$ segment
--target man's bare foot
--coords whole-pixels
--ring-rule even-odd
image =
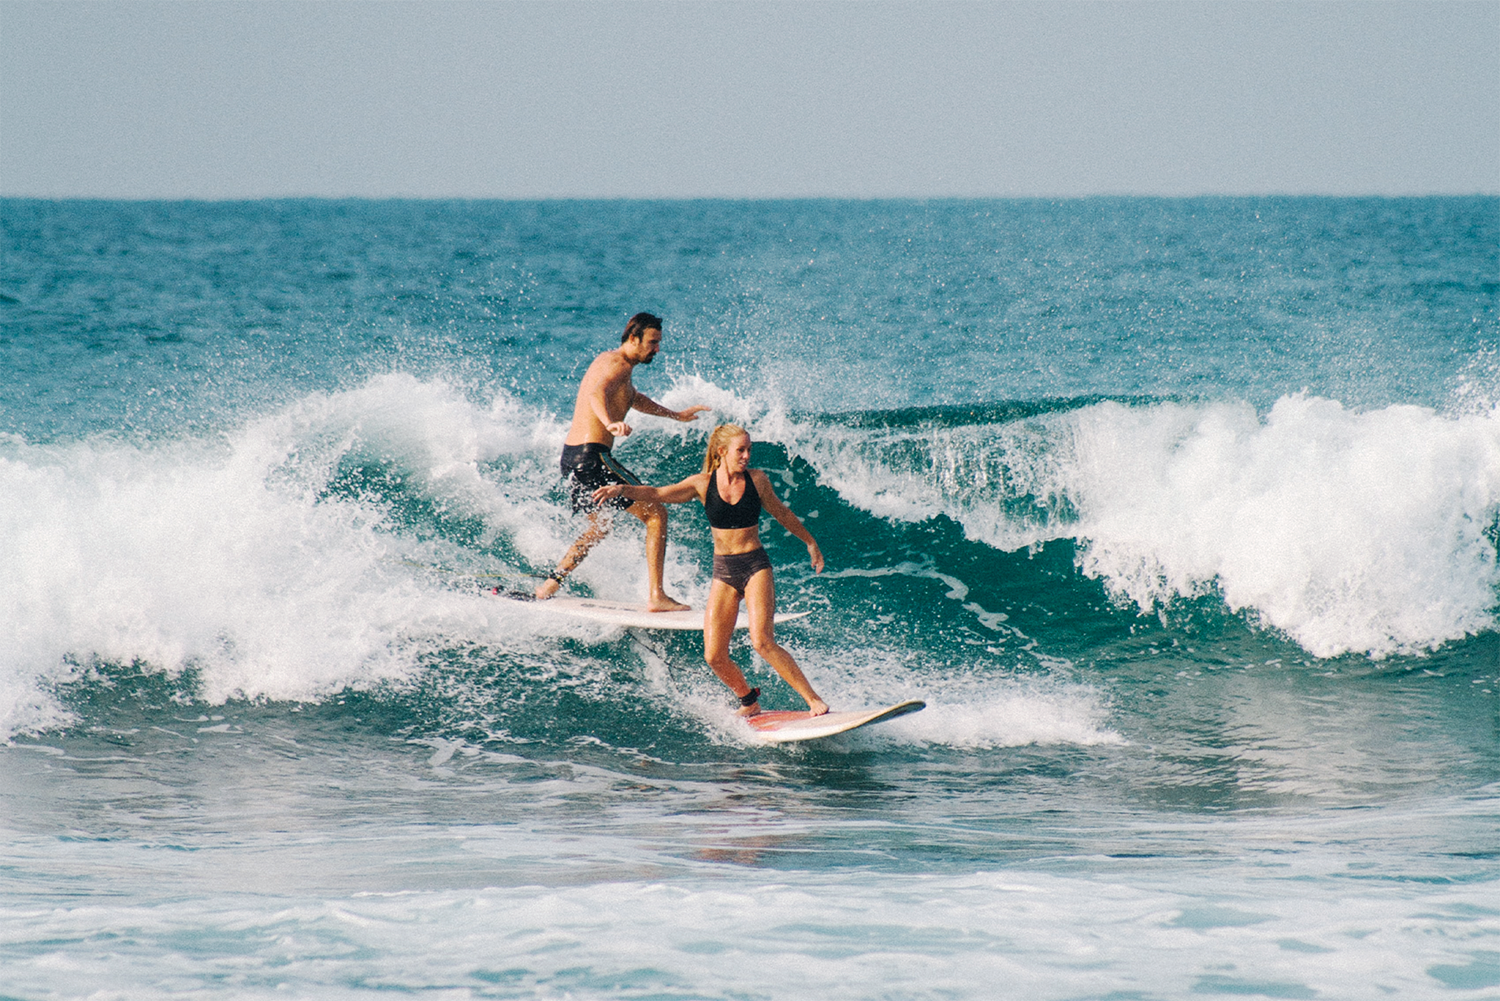
[[[535,600],[546,600],[554,596],[560,588],[560,583],[556,578],[549,577],[536,587],[534,593]]]
[[[676,601],[663,593],[649,599],[647,605],[650,612],[666,612],[690,610],[690,606]]]
[[[814,699],[809,702],[809,714],[814,717],[826,714],[830,711],[829,707],[826,703],[819,699]]]
[[[736,715],[740,717],[749,717],[760,714],[761,710],[757,701],[749,706],[742,707],[736,711]]]

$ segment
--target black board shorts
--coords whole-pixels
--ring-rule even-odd
[[[592,493],[600,487],[612,484],[641,485],[641,480],[615,460],[609,447],[599,443],[590,442],[579,445],[564,445],[560,465],[561,473],[567,482],[573,513],[588,512],[604,506],[612,506],[622,510],[634,503],[631,499],[623,496],[608,499],[597,506],[591,499]]]

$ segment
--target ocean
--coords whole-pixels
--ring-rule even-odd
[[[0,998],[13,999],[263,998],[858,999],[1500,998],[1500,198],[871,201],[256,201],[233,203],[0,200]],[[828,741],[767,747],[754,739],[690,633],[634,632],[565,618],[488,593],[536,581],[579,533],[556,470],[579,376],[641,309],[665,317],[664,350],[635,385],[666,405],[714,408],[691,425],[638,415],[616,455],[649,484],[696,472],[714,421],[744,424],[779,493],[821,542],[828,568],[814,575],[803,546],[767,518],[762,527],[783,609],[812,612],[776,634],[835,710],[923,698],[925,711]],[[642,600],[642,526],[626,517],[566,585],[572,594]],[[697,504],[671,509],[667,590],[701,604],[711,573],[709,531]],[[733,649],[770,710],[801,703],[740,640]]]

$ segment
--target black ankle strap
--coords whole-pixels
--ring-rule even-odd
[[[740,704],[747,708],[756,704],[761,693],[760,688],[756,687],[750,690],[747,694],[739,698]]]

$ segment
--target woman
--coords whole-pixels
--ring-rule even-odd
[[[741,669],[729,658],[729,647],[742,597],[746,605],[752,647],[804,698],[813,716],[828,713],[828,705],[820,699],[791,655],[774,640],[775,591],[771,566],[757,531],[762,508],[807,546],[813,570],[821,573],[825,562],[818,545],[799,518],[777,498],[765,471],[749,468],[751,441],[746,430],[731,424],[717,426],[710,436],[703,471],[674,485],[657,488],[643,485],[613,484],[600,487],[591,495],[595,504],[620,495],[631,500],[682,503],[695,498],[702,502],[711,525],[714,545],[714,571],[705,612],[704,635],[705,661],[741,701],[740,716],[759,714],[759,689],[750,687]]]

